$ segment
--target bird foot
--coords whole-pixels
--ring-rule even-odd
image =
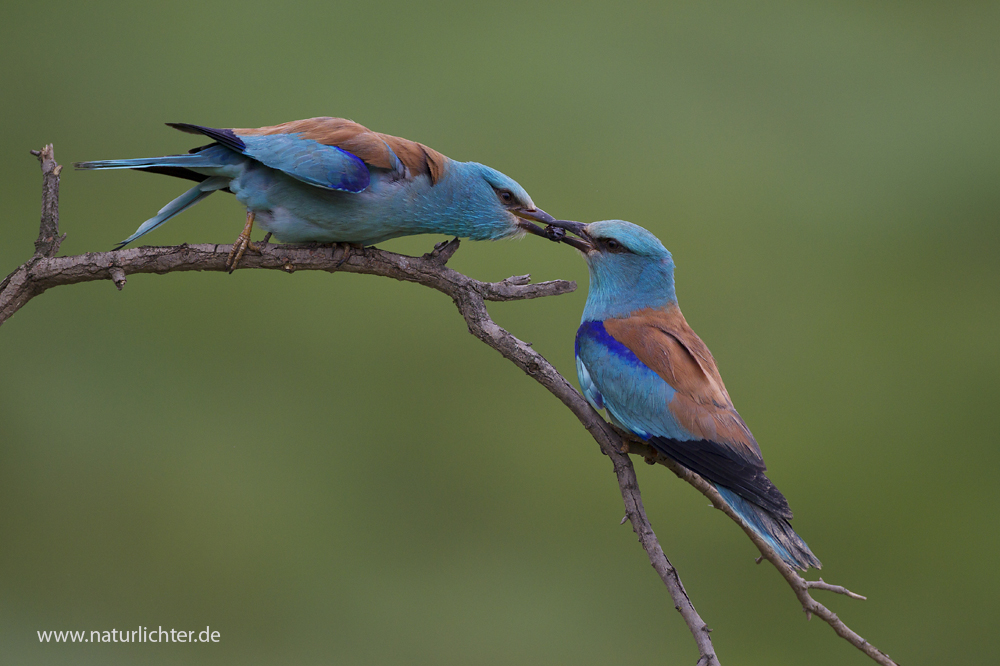
[[[247,250],[254,254],[261,255],[262,251],[258,244],[253,243],[249,238],[241,235],[234,244],[232,249],[229,254],[225,263],[226,270],[231,274],[236,268],[240,260]]]
[[[262,254],[261,249],[251,241],[250,236],[252,229],[255,216],[253,211],[248,210],[247,215],[247,220],[244,228],[234,243],[225,263],[225,269],[231,274],[234,270],[247,249],[258,255]]]
[[[359,244],[343,242],[345,243],[332,243],[334,257],[338,248],[342,249],[342,255],[334,268],[339,268],[350,258],[353,249],[363,249],[363,246]]]
[[[642,442],[636,439],[634,434],[612,423],[611,426],[614,431],[621,437],[622,443],[619,449],[620,453],[625,454],[631,453],[630,443],[634,442],[638,444],[642,444]]]

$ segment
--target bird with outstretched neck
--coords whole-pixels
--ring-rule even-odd
[[[677,304],[672,256],[652,233],[627,221],[611,220],[585,224],[561,220],[551,223],[550,237],[581,250],[589,267],[590,287],[575,345],[578,378],[585,397],[595,409],[605,409],[613,423],[710,482],[746,525],[768,543],[783,561],[798,570],[822,565],[790,525],[792,514],[787,501],[765,474],[765,466],[757,442],[735,409],[708,348],[688,325]]]
[[[212,143],[192,149],[189,153],[162,157],[80,162],[74,165],[83,170],[130,169],[159,173],[196,181],[197,185],[166,205],[117,246],[117,250],[149,232],[217,190],[231,191],[247,210],[247,221],[227,260],[227,269],[233,270],[246,249],[258,251],[249,238],[254,222],[282,242],[316,242],[367,245],[410,234],[439,233],[477,240],[495,240],[529,233],[546,235],[535,222],[547,223],[553,218],[536,207],[525,190],[515,180],[483,164],[455,161],[420,143],[372,131],[355,122],[338,118],[320,117],[251,129],[218,129],[182,123],[168,123],[171,127],[212,139]]]

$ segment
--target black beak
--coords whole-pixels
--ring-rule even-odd
[[[579,222],[564,220],[554,220],[549,222],[549,226],[546,230],[548,237],[552,240],[565,243],[585,253],[593,249],[594,247],[586,230],[587,225]],[[580,238],[575,238],[566,235],[565,231],[569,231]]]
[[[513,208],[509,211],[519,218],[517,223],[519,227],[532,234],[551,239],[544,229],[532,222],[539,222],[545,224],[550,224],[556,220],[552,216],[540,209],[536,208]]]

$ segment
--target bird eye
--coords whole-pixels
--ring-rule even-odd
[[[618,250],[620,247],[620,243],[614,239],[610,239],[606,241],[606,245],[609,250],[614,251]]]
[[[505,189],[500,189],[502,190],[497,190],[497,194],[502,203],[506,205],[512,204],[515,200],[513,195],[510,191]]]

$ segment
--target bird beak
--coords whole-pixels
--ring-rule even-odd
[[[511,213],[518,217],[517,225],[529,233],[554,240],[548,233],[534,222],[539,222],[545,224],[551,224],[556,219],[542,210],[537,208],[525,208],[522,207],[509,209]]]
[[[582,223],[566,220],[554,220],[549,222],[549,226],[546,230],[548,237],[552,240],[565,243],[577,249],[586,254],[595,248],[586,229],[587,225]],[[576,238],[566,235],[566,230],[580,237]]]

